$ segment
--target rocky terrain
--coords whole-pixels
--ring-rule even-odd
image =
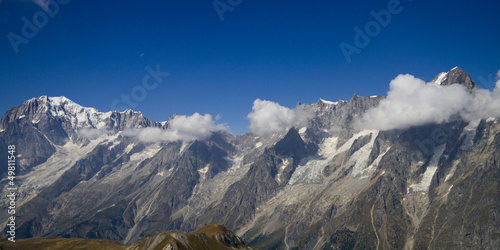
[[[500,125],[495,117],[470,121],[457,117],[448,121],[385,131],[358,129],[354,122],[369,109],[378,105],[385,98],[380,96],[361,97],[354,94],[349,100],[335,102],[321,101],[296,107],[313,114],[304,127],[291,127],[284,133],[260,136],[251,133],[235,136],[223,131],[214,131],[207,139],[188,141],[144,141],[126,131],[145,128],[168,129],[169,122],[154,122],[133,111],[103,113],[91,108],[84,108],[64,97],[42,97],[31,99],[7,112],[0,121],[0,146],[15,144],[18,156],[18,189],[17,238],[52,237],[107,239],[129,245],[131,249],[145,249],[160,242],[181,248],[214,241],[231,242],[232,247],[243,247],[243,241],[249,246],[264,249],[451,249],[463,248],[496,249],[500,244],[499,192],[500,172]],[[461,84],[471,93],[478,88],[470,76],[458,67],[439,75],[430,84],[444,85]],[[193,229],[213,223],[224,225],[227,229],[217,226],[214,230],[223,232],[216,237],[206,230],[203,237]],[[1,211],[7,211],[7,199],[0,200]],[[6,172],[2,169],[2,187],[7,185]],[[9,214],[1,212],[0,219],[6,222]],[[0,155],[1,161],[6,162],[6,155]],[[224,233],[232,230],[236,235]]]

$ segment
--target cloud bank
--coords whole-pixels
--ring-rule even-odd
[[[408,74],[404,75],[400,75],[390,82],[390,90],[386,98],[380,102],[378,106],[370,109],[356,122],[357,128],[382,130],[401,129],[431,123],[441,123],[449,121],[452,117],[458,115],[469,121],[482,118],[495,117],[500,117],[500,74],[500,70],[497,74],[497,80],[495,89],[491,92],[485,89],[476,89],[470,94],[464,86],[457,84],[442,86],[432,83],[426,83],[422,80]]]
[[[180,115],[175,116],[169,123],[169,129],[151,128],[128,129],[123,132],[123,135],[137,137],[139,140],[147,142],[172,141],[177,141],[179,140],[185,142],[195,140],[202,140],[208,137],[215,131],[227,131],[228,127],[223,124],[216,124],[211,115],[207,114],[201,115],[195,112],[192,116]]]
[[[303,106],[292,109],[282,106],[275,102],[260,99],[256,99],[253,104],[252,112],[247,115],[248,120],[250,121],[249,130],[252,133],[261,136],[269,135],[275,133],[280,133],[285,132],[293,126],[298,127],[306,126],[308,120],[312,118],[315,114],[311,111],[306,111]]]
[[[105,129],[100,129],[86,128],[82,128],[77,131],[77,134],[80,136],[90,140],[93,140],[98,138],[109,133],[109,131]]]

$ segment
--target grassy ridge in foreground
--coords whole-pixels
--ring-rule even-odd
[[[211,224],[188,233],[176,230],[167,231],[148,237],[129,246],[120,244],[111,240],[97,239],[65,238],[56,237],[21,239],[12,242],[4,238],[0,239],[0,246],[4,250],[24,250],[28,249],[47,250],[66,250],[70,249],[75,250],[93,250],[97,249],[102,250],[148,250],[163,249],[168,246],[172,249],[202,249],[209,250],[238,249],[255,249],[244,245],[240,238],[222,225],[215,224]]]
[[[46,238],[41,238],[19,239],[14,242],[12,242],[4,238],[0,239],[0,246],[5,250],[24,250],[28,249],[47,250],[65,250],[69,249],[78,250],[90,249],[111,250],[126,250],[128,246],[117,243],[113,241],[101,239],[92,239],[70,238],[64,238],[58,237],[56,238],[50,237]]]

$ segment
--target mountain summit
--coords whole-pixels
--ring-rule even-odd
[[[450,120],[389,130],[368,130],[355,126],[358,119],[387,100],[380,96],[363,97],[354,95],[347,101],[322,101],[298,106],[308,119],[283,131],[261,136],[251,133],[235,136],[225,132],[212,132],[199,140],[144,140],[145,135],[153,137],[169,124],[150,121],[136,111],[101,113],[91,108],[84,108],[64,98],[41,97],[29,100],[7,112],[1,120],[0,148],[16,145],[17,181],[16,238],[46,237],[89,238],[107,239],[126,244],[141,242],[149,246],[156,242],[175,245],[226,243],[231,247],[254,247],[266,249],[496,249],[500,244],[498,216],[500,212],[500,124],[497,117],[469,120],[459,116]],[[442,85],[461,84],[472,90],[477,85],[458,67],[436,78],[433,82]],[[6,167],[1,169],[3,192],[7,192]],[[0,199],[0,208],[7,212],[9,199]],[[95,136],[85,137],[80,133],[90,129]],[[0,212],[0,220],[7,221],[9,214]],[[0,156],[0,161],[7,162],[6,150]],[[209,224],[221,224],[198,230],[194,230]]]
[[[453,69],[448,72],[443,72],[437,75],[431,82],[435,83],[439,85],[445,86],[453,84],[460,84],[464,86],[469,90],[471,90],[475,88],[477,88],[477,84],[471,79],[470,75],[458,67],[454,67]]]
[[[18,149],[17,153],[23,156],[18,163],[20,173],[27,171],[38,164],[45,162],[58,148],[70,142],[78,144],[87,142],[95,136],[107,134],[115,134],[128,128],[155,127],[165,128],[169,124],[150,121],[139,112],[128,110],[123,112],[111,111],[104,113],[92,108],[84,107],[63,96],[55,97],[42,96],[27,100],[19,106],[11,109],[0,119],[0,145],[15,144]],[[4,173],[6,169],[0,169],[0,174]],[[85,133],[89,131],[93,134]]]
[[[55,97],[41,96],[41,97],[29,99],[20,106],[11,109],[1,119],[0,124],[2,129],[8,128],[8,124],[20,119],[28,119],[33,125],[48,120],[56,120],[63,125],[63,129],[74,130],[86,128],[89,129],[106,129],[121,130],[128,127],[140,127],[159,126],[159,123],[151,122],[144,117],[141,112],[136,112],[129,109],[122,112],[114,111],[104,112],[100,112],[94,108],[83,107],[67,98],[63,96],[59,97]]]

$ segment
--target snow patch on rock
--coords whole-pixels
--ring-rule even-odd
[[[409,188],[408,192],[412,191],[415,192],[426,192],[428,191],[433,177],[438,167],[439,160],[445,150],[446,144],[444,144],[437,146],[434,150],[433,155],[425,172],[424,173],[422,178],[420,182],[415,184],[411,184]]]
[[[465,137],[460,149],[464,150],[468,150],[471,149],[474,144],[474,139],[476,135],[478,126],[481,120],[479,119],[469,122],[469,123],[463,130],[460,136],[460,138],[461,138]]]
[[[206,174],[208,172],[210,165],[211,164],[207,164],[204,168],[197,170],[200,174]]]

